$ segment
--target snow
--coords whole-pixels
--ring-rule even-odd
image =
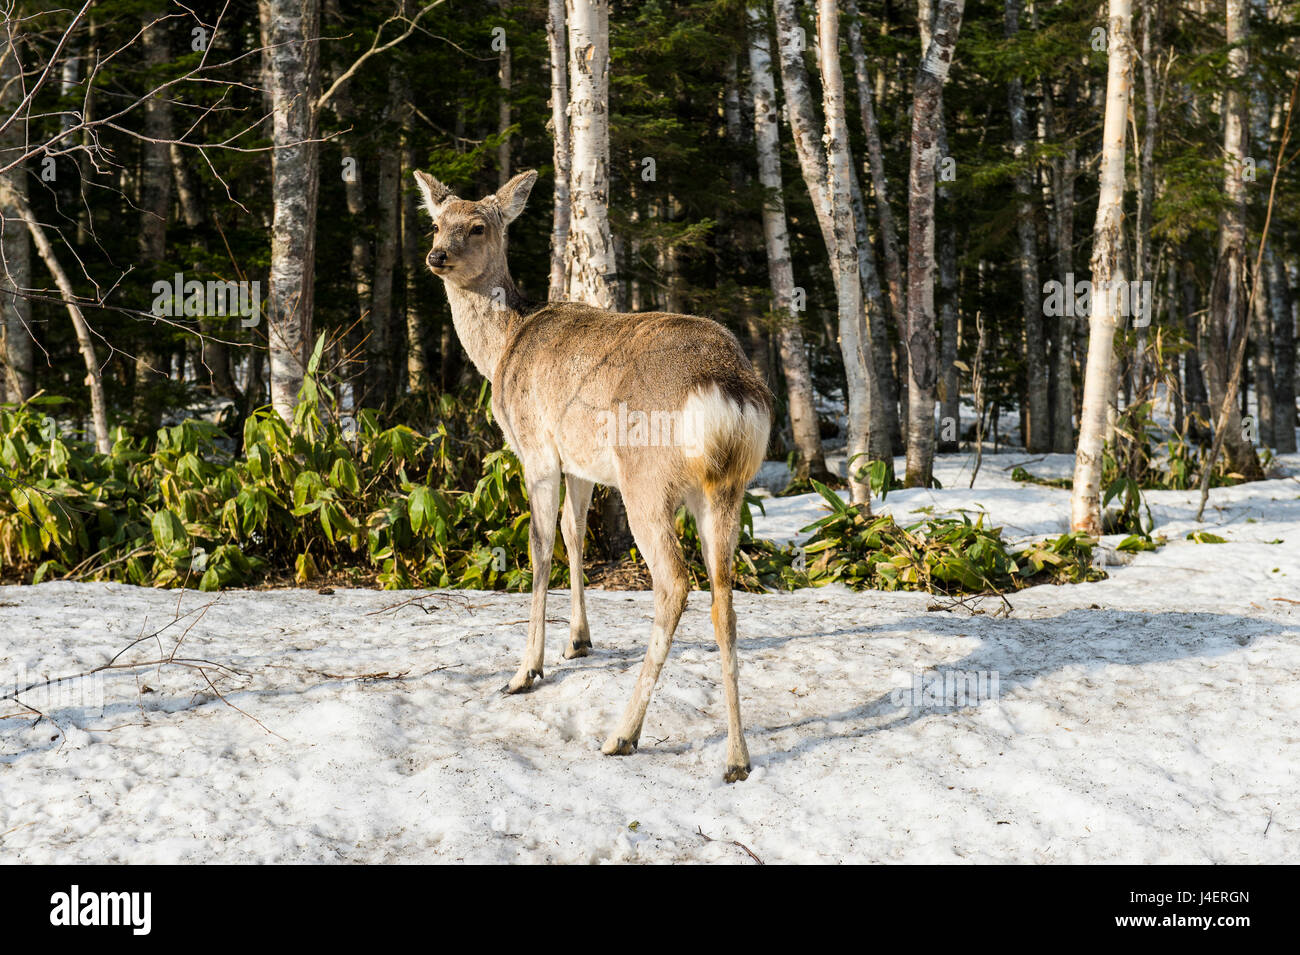
[[[211,663],[120,671],[25,699],[47,717],[0,703],[0,861],[17,863],[680,861],[771,862],[1284,862],[1300,858],[1300,545],[1300,479],[1286,477],[1213,491],[1205,525],[1195,524],[1196,492],[1151,492],[1151,513],[1169,545],[1137,556],[1110,552],[1107,581],[1034,588],[1009,596],[1010,614],[994,599],[963,606],[926,594],[851,593],[838,587],[770,595],[738,594],[742,705],[754,770],[746,783],[722,783],[726,725],[707,595],[693,592],[634,757],[604,758],[598,748],[628,698],[650,630],[650,594],[588,590],[593,656],[562,661],[569,594],[552,592],[546,677],[531,694],[507,697],[498,692],[519,662],[529,598],[484,592],[236,591],[213,595],[72,582],[0,588],[0,683],[74,673],[103,663],[137,637],[173,625],[125,653],[118,662],[170,655]],[[1041,476],[1069,475],[1069,456],[987,455],[973,491],[965,456],[942,457],[936,470],[944,490],[893,491],[878,509],[909,520],[962,509],[985,513],[1013,539],[1065,530],[1069,492],[1009,480],[1016,463]],[[910,694],[918,679],[996,674],[996,691],[958,707]],[[757,532],[789,541],[822,512],[816,496],[769,500]],[[1217,546],[1184,539],[1198,526],[1228,539]],[[1281,467],[1300,475],[1300,456],[1287,456]]]

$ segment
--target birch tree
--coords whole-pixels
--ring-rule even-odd
[[[550,62],[551,97],[550,101],[551,115],[549,123],[553,138],[553,157],[555,172],[554,199],[548,296],[551,301],[564,300],[568,291],[567,252],[571,213],[570,190],[571,146],[568,113],[569,104],[567,71],[568,67],[565,16],[565,0],[548,0],[547,33]]]
[[[1110,291],[1120,268],[1120,250],[1125,180],[1125,132],[1129,107],[1133,52],[1131,33],[1131,0],[1109,0],[1108,65],[1098,207],[1095,223],[1091,267],[1092,294],[1089,321],[1090,329],[1079,436],[1071,499],[1071,529],[1099,537],[1102,533],[1100,492],[1101,473],[1108,412],[1107,397],[1115,370],[1113,350],[1117,315],[1117,297]]]
[[[950,68],[964,7],[964,0],[939,0],[926,54],[917,73],[914,87],[909,194],[908,305],[907,339],[909,388],[908,398],[906,487],[927,487],[931,484],[935,440],[934,423],[937,371],[934,293],[934,207],[936,163],[939,152],[939,125],[942,121],[942,91]],[[923,9],[920,19],[924,28],[928,19]]]
[[[602,308],[615,309],[617,297],[617,267],[614,245],[608,220],[609,182],[609,79],[608,0],[568,0],[567,13],[569,56],[571,169],[569,181],[571,216],[567,246],[568,298]]]
[[[851,171],[843,80],[839,57],[839,25],[838,0],[818,0],[818,34],[826,133],[827,184],[833,233],[829,245],[839,279],[836,287],[841,351],[844,355],[849,407],[846,453],[846,475],[854,503],[870,504],[870,488],[865,469],[869,456],[869,428],[870,390],[874,377],[867,357],[872,344],[865,334],[862,293],[859,271],[859,254],[852,200]]]
[[[272,200],[274,205],[266,319],[272,405],[285,421],[290,423],[312,344],[317,197],[319,178],[319,154],[317,101],[320,91],[319,33],[320,19],[319,0],[259,0],[259,11],[268,46],[264,80],[273,108]]]

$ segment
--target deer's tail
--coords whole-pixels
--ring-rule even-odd
[[[770,435],[771,421],[770,398],[760,381],[739,383],[739,387],[726,389],[714,382],[698,385],[688,393],[682,412],[682,443],[684,454],[697,470],[698,477],[706,492],[713,486],[720,485],[743,489],[762,464]]]

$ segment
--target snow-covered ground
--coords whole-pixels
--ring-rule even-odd
[[[92,583],[0,588],[0,683],[76,672],[101,664],[137,637],[176,623],[122,655],[119,662],[171,655],[201,664],[121,671],[25,699],[48,718],[0,703],[0,862],[649,861],[798,862],[1284,862],[1300,855],[1300,479],[1285,477],[1213,493],[1205,525],[1230,543],[1193,544],[1195,493],[1149,494],[1164,549],[1121,558],[1103,583],[1030,589],[1012,596],[1010,616],[993,599],[977,603],[983,614],[925,594],[852,593],[837,589],[736,597],[742,642],[741,698],[755,772],[745,783],[723,785],[724,711],[706,593],[693,593],[634,757],[605,758],[598,749],[629,695],[650,628],[649,593],[589,591],[593,657],[559,660],[568,612],[567,592],[552,593],[546,678],[531,695],[501,696],[524,643],[528,598],[488,593],[230,592],[217,597]],[[1010,481],[1015,463],[1043,476],[1070,473],[1066,456],[1035,461],[1022,452],[987,457],[973,492],[962,456],[943,458],[936,472],[945,490],[892,492],[881,507],[901,519],[963,508],[985,512],[1013,538],[1065,530],[1068,492]],[[816,496],[770,501],[758,533],[790,540],[820,512]],[[911,690],[941,678],[969,680],[979,697],[953,707]],[[1300,474],[1300,457],[1283,461],[1291,476]]]

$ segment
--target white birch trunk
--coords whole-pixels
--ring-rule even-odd
[[[569,81],[571,94],[569,112],[572,159],[569,178],[571,207],[571,217],[567,248],[569,280],[568,298],[602,308],[615,309],[617,297],[617,263],[608,218],[609,184],[609,89],[608,0],[568,0]]]
[[[935,437],[934,419],[937,372],[934,293],[934,209],[936,169],[942,119],[942,90],[948,74],[964,8],[964,0],[939,0],[928,49],[916,77],[913,110],[909,204],[908,317],[907,333],[909,386],[908,390],[907,453],[906,487],[928,487],[931,483]]]
[[[826,470],[808,358],[805,348],[800,318],[793,308],[794,282],[780,166],[779,113],[772,68],[767,18],[761,8],[751,7],[749,11],[749,56],[759,181],[768,194],[762,212],[764,234],[774,311],[778,318],[778,343],[794,442],[799,456],[797,476],[822,476]]]
[[[848,422],[846,474],[853,503],[870,505],[870,487],[866,469],[870,455],[870,388],[873,378],[868,357],[871,346],[865,327],[851,180],[852,174],[843,80],[839,57],[839,31],[838,0],[818,0],[818,31],[825,120],[825,144],[833,237],[832,254],[840,280],[837,287],[840,345],[844,360],[847,388]]]
[[[1071,500],[1071,529],[1099,537],[1102,531],[1100,494],[1101,469],[1108,414],[1107,397],[1114,372],[1113,346],[1116,323],[1115,297],[1107,292],[1120,270],[1119,263],[1125,181],[1125,134],[1130,95],[1130,82],[1133,53],[1131,34],[1131,0],[1109,0],[1108,66],[1098,209],[1094,230],[1090,332],[1077,453]]]
[[[293,422],[293,410],[312,346],[312,316],[314,299],[315,231],[319,169],[318,118],[314,105],[320,94],[319,34],[320,18],[319,0],[258,0],[261,21],[270,49],[265,59],[267,70],[264,80],[273,105],[272,199],[273,203],[271,258],[266,316],[272,406],[286,422]]]
[[[551,113],[550,126],[554,140],[553,150],[555,173],[554,200],[548,297],[551,301],[563,300],[568,293],[567,246],[569,237],[571,212],[570,193],[571,146],[568,113],[569,104],[567,71],[568,67],[564,0],[548,0],[547,34],[550,60],[551,94]]]

